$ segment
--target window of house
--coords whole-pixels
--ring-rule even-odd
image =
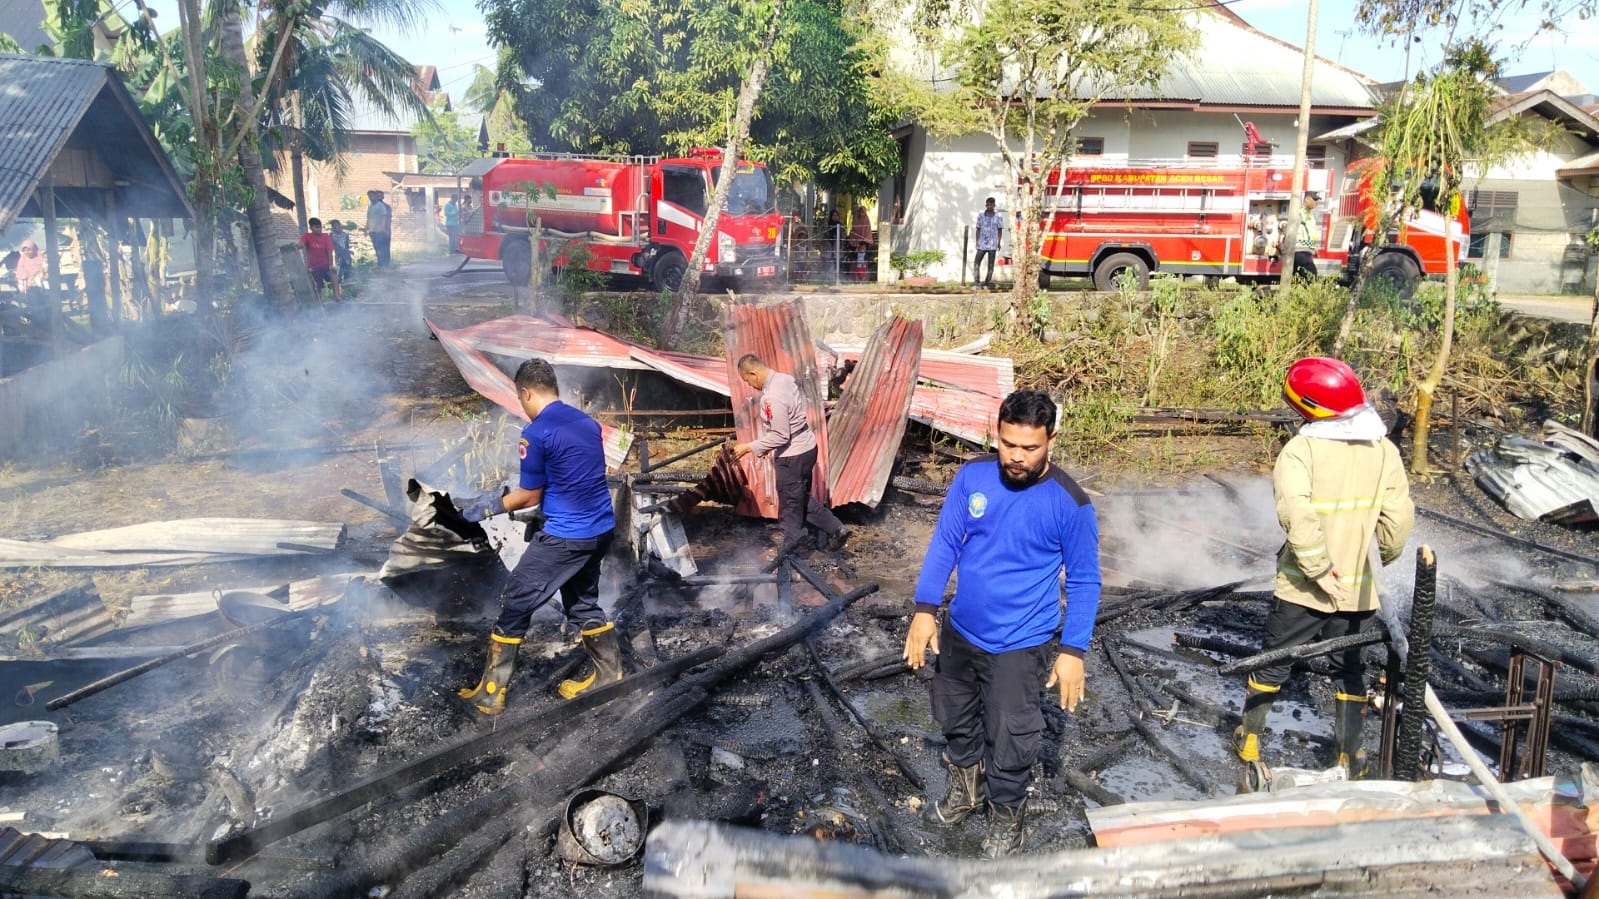
[[[1307,146],[1306,155],[1307,167],[1311,169],[1327,169],[1326,150],[1325,146]]]
[[[1078,139],[1076,154],[1083,156],[1096,156],[1103,155],[1104,151],[1104,139],[1101,137],[1083,137]]]
[[[408,210],[413,213],[426,212],[426,197],[423,191],[419,190],[408,190],[404,193],[406,200]]]
[[[1480,259],[1484,257],[1489,235],[1493,233],[1500,234],[1499,258],[1509,258],[1511,254],[1512,232],[1478,232],[1471,235],[1468,251],[1468,258]]]
[[[1191,158],[1206,158],[1213,159],[1219,156],[1219,146],[1217,142],[1202,142],[1192,141],[1187,144],[1186,155]]]
[[[1519,191],[1476,190],[1471,193],[1469,207],[1473,219],[1491,219],[1505,217],[1509,220],[1513,220],[1519,199]]]
[[[703,170],[698,168],[669,166],[662,169],[663,189],[663,199],[697,215],[704,215],[707,209],[707,184]]]
[[[1244,156],[1265,157],[1270,157],[1273,153],[1273,146],[1269,143],[1264,142],[1251,144],[1247,142],[1242,146],[1242,152]]]

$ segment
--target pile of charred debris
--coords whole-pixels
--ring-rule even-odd
[[[504,716],[485,719],[453,692],[470,681],[504,566],[494,552],[385,578],[326,576],[292,584],[287,596],[241,589],[212,597],[218,622],[190,616],[143,628],[143,640],[216,632],[170,648],[105,630],[102,605],[85,584],[28,609],[53,658],[8,662],[20,708],[7,746],[5,891],[59,896],[286,896],[839,895],[967,895],[971,883],[1015,882],[1017,895],[1085,895],[1131,875],[1121,895],[1166,895],[1179,884],[1260,896],[1315,878],[1393,894],[1430,859],[1426,883],[1456,895],[1531,895],[1528,884],[1557,888],[1514,829],[1458,818],[1447,823],[1454,868],[1438,855],[1439,830],[1335,817],[1323,827],[1275,829],[1265,811],[1244,832],[1211,836],[1208,852],[1104,857],[1082,848],[1107,843],[1094,815],[1132,803],[1230,797],[1240,774],[1227,749],[1244,673],[1256,665],[1272,548],[1266,484],[1215,480],[1185,489],[1110,492],[1099,498],[1108,585],[1089,662],[1090,694],[1074,716],[1050,708],[1027,860],[973,863],[982,822],[947,829],[927,825],[919,811],[944,785],[923,683],[899,659],[916,567],[938,500],[896,490],[840,553],[797,547],[761,565],[766,528],[707,503],[679,520],[700,569],[687,577],[639,547],[610,561],[606,595],[626,636],[628,679],[564,703],[553,688],[583,657],[553,610],[536,617]],[[1384,722],[1368,726],[1371,753],[1397,780],[1467,780],[1459,755],[1426,719],[1408,684],[1430,684],[1501,779],[1544,785],[1528,803],[1593,809],[1576,771],[1599,754],[1599,629],[1588,584],[1549,580],[1592,569],[1593,559],[1432,512],[1420,540],[1444,548],[1440,564],[1419,566],[1414,608],[1399,620],[1409,644],[1433,649],[1398,665],[1388,640],[1371,646],[1373,669],[1388,672]],[[1309,651],[1269,727],[1268,752],[1281,766],[1314,772],[1326,768],[1328,691],[1321,656]],[[620,495],[643,508],[651,485],[699,482],[658,472]],[[1249,845],[1265,848],[1248,865],[1231,858]],[[1525,574],[1501,576],[1506,559],[1523,559]],[[1043,877],[1045,862],[1072,877]],[[340,543],[347,567],[361,553]]]
[[[0,631],[28,642],[0,664],[10,704],[0,765],[0,892],[41,896],[505,897],[596,896],[1562,895],[1593,870],[1598,813],[1599,688],[1599,557],[1533,529],[1515,534],[1423,487],[1415,549],[1387,572],[1385,629],[1367,646],[1379,712],[1366,724],[1367,746],[1384,780],[1345,783],[1328,775],[1332,694],[1324,674],[1329,646],[1306,647],[1268,725],[1265,754],[1279,773],[1271,793],[1238,794],[1239,766],[1228,747],[1248,671],[1256,667],[1279,534],[1263,477],[1207,477],[1179,487],[1096,486],[1106,588],[1088,661],[1088,696],[1074,714],[1048,709],[1025,857],[978,862],[982,816],[949,828],[927,824],[922,808],[945,787],[924,681],[900,660],[916,573],[957,455],[915,436],[890,448],[897,474],[874,502],[841,510],[857,534],[840,550],[775,545],[764,519],[736,514],[706,444],[635,452],[617,471],[620,547],[607,563],[603,599],[623,632],[627,679],[562,702],[554,689],[584,658],[553,607],[535,616],[503,716],[486,718],[455,694],[470,683],[521,526],[438,544],[419,539],[450,492],[473,487],[466,446],[437,456],[372,447],[379,498],[346,487],[344,496],[380,518],[361,527],[256,519],[200,519],[4,543],[8,565],[103,570],[124,566],[219,566],[238,581],[199,592],[142,596],[113,617],[88,578],[8,607]],[[1453,729],[1428,711],[1446,705]]]

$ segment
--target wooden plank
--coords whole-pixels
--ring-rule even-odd
[[[10,604],[0,614],[0,633],[14,636],[19,644],[62,644],[107,634],[115,628],[115,623],[92,582],[86,579],[40,599]]]
[[[319,554],[337,549],[345,537],[344,524],[288,520],[220,518],[196,518],[153,522],[60,536],[48,541],[21,541],[0,539],[0,568],[34,567],[99,568],[184,565],[241,560],[266,556]],[[283,544],[307,549],[283,548]]]

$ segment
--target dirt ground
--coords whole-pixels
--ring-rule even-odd
[[[496,730],[454,693],[476,680],[503,570],[490,563],[359,588],[298,626],[275,629],[233,653],[198,653],[52,713],[39,704],[6,709],[5,720],[49,719],[60,727],[60,762],[41,775],[0,774],[0,806],[27,812],[28,826],[84,840],[156,842],[190,847],[276,819],[468,736]],[[344,522],[349,536],[339,552],[246,564],[6,573],[0,601],[21,605],[87,580],[113,610],[139,594],[258,588],[329,573],[376,574],[397,531],[382,513],[341,495],[341,488],[382,498],[381,457],[407,475],[424,469],[470,433],[474,464],[511,470],[513,431],[466,385],[423,321],[456,327],[509,314],[508,292],[496,273],[449,280],[401,270],[355,302],[311,314],[256,339],[237,363],[238,402],[203,430],[204,453],[91,467],[73,464],[74,451],[0,468],[6,536],[29,539],[173,518],[228,516]],[[869,583],[878,587],[805,644],[741,672],[604,773],[597,785],[649,803],[652,819],[701,817],[867,845],[906,855],[976,856],[985,823],[980,815],[952,829],[928,825],[920,814],[927,797],[942,795],[941,743],[921,679],[901,669],[837,678],[871,735],[827,689],[822,672],[894,667],[939,497],[894,489],[878,508],[841,510],[857,533],[842,552],[809,551],[806,561],[840,594]],[[1229,795],[1239,774],[1226,746],[1242,696],[1241,677],[1215,673],[1226,653],[1173,647],[1174,633],[1257,647],[1274,552],[1280,542],[1257,446],[1232,436],[1185,442],[1155,436],[1121,449],[1127,459],[1170,457],[1174,446],[1215,461],[1213,468],[1157,478],[1153,463],[1075,472],[1096,495],[1104,539],[1107,608],[1126,607],[1097,630],[1087,699],[1074,715],[1052,711],[1030,811],[1032,853],[1092,845],[1084,809],[1096,804],[1068,782],[1080,773],[1121,801]],[[646,720],[664,688],[586,713],[564,739],[559,728],[494,750],[273,843],[252,857],[212,867],[195,858],[151,868],[247,878],[255,895],[580,896],[638,896],[640,862],[609,868],[573,866],[555,854],[544,823],[563,796],[528,796],[529,787],[583,766],[582,741],[613,733],[619,719]],[[1599,581],[1596,567],[1423,518],[1412,541],[1440,551],[1442,622],[1488,622],[1594,660],[1595,593],[1562,588]],[[606,592],[629,638],[628,667],[637,671],[711,645],[739,645],[787,626],[827,600],[802,584],[784,598],[771,585],[689,588],[662,578],[634,591],[632,562],[619,555],[609,563]],[[1266,752],[1279,764],[1319,768],[1327,755],[1331,691],[1324,676],[1296,676],[1271,719]],[[1441,513],[1592,558],[1593,533],[1515,521],[1458,472],[1416,484],[1418,502]],[[707,504],[684,521],[703,575],[753,573],[775,527]],[[559,708],[552,687],[579,657],[552,607],[537,615],[510,692],[512,708]],[[38,697],[54,696],[127,665],[126,661],[0,664],[0,697],[39,684]],[[1562,706],[1548,770],[1568,774],[1599,745],[1592,701]],[[1440,686],[1502,689],[1492,659],[1502,648],[1462,638]],[[484,816],[519,825],[494,846],[466,849],[477,823],[450,816],[504,790],[517,797]],[[222,632],[228,625],[216,616],[107,638],[174,647]],[[900,475],[945,482],[955,464],[912,435]],[[458,831],[408,864],[387,859],[443,821]],[[1166,744],[1164,751],[1133,732],[1141,704]],[[1410,556],[1390,570],[1392,593],[1408,596]],[[703,434],[653,444],[656,457],[704,441]],[[1592,673],[1563,668],[1560,683],[1593,687]],[[1466,447],[1493,439],[1471,432]]]

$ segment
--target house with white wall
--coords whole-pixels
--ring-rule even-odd
[[[1303,50],[1256,30],[1222,5],[1196,9],[1191,20],[1200,33],[1200,45],[1188,58],[1176,60],[1156,90],[1104,100],[1075,130],[1078,162],[1110,165],[1157,161],[1173,165],[1241,166],[1247,153],[1292,159],[1297,125]],[[983,133],[942,140],[913,122],[900,128],[902,173],[885,182],[879,195],[881,255],[940,249],[947,257],[929,273],[943,280],[969,279],[967,270],[974,255],[971,228],[987,196],[1004,202],[1007,173],[993,138]],[[1377,115],[1373,80],[1318,56],[1314,64],[1310,125],[1312,136],[1332,133]],[[1330,169],[1333,184],[1338,184],[1353,143],[1346,139],[1311,141],[1310,165]],[[1244,124],[1250,121],[1270,146],[1250,145]],[[1011,249],[1007,234],[1000,256]]]
[[[1594,284],[1584,235],[1599,224],[1599,118],[1548,87],[1504,96],[1495,113],[1496,118],[1515,116],[1531,117],[1553,126],[1545,146],[1489,168],[1468,170],[1465,187],[1473,224],[1469,261],[1492,274],[1499,293],[1526,294],[1592,293]]]

